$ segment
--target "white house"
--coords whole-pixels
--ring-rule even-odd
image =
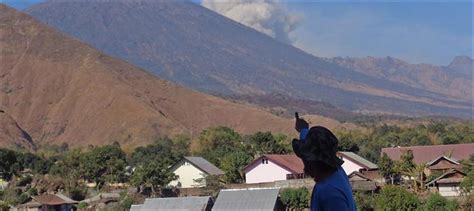
[[[303,167],[304,169],[303,161],[295,155],[288,155],[270,154],[266,154],[268,155],[263,155],[256,159],[246,166],[243,170],[245,174],[245,179],[247,184],[256,183],[260,183],[271,182],[296,178],[303,178],[304,174]]]
[[[345,162],[342,165],[342,167],[348,176],[349,175],[354,171],[359,172],[363,170],[367,171],[369,170],[373,170],[378,168],[379,167],[375,164],[352,152],[344,152],[342,151],[337,153],[337,156]]]
[[[173,173],[178,176],[178,179],[171,182],[169,185],[175,187],[184,188],[201,187],[205,186],[205,181],[200,182],[196,180],[202,179],[209,175],[222,175],[225,173],[208,161],[201,157],[185,157],[170,168]]]

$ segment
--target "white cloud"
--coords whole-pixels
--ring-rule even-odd
[[[207,0],[203,0],[202,5],[233,20],[266,34],[282,42],[291,44],[294,41],[290,38],[290,34],[297,28],[302,15],[290,11],[282,4],[273,0],[231,0],[225,1]]]

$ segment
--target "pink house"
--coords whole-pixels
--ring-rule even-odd
[[[270,154],[266,154],[268,155],[263,155],[256,159],[248,165],[243,169],[245,174],[246,183],[250,184],[253,183],[260,183],[271,182],[296,178],[304,178],[304,173],[303,169],[304,167],[303,162],[295,155],[288,155]]]
[[[343,168],[347,175],[349,175],[354,172],[357,172],[366,171],[378,169],[378,166],[375,164],[356,154],[352,152],[347,152],[341,151],[337,153],[337,156],[345,162],[342,164],[342,168]]]
[[[293,154],[288,155],[272,154],[267,154],[261,156],[253,161],[243,169],[245,176],[246,183],[250,184],[255,183],[261,183],[292,179],[298,179],[305,178],[304,169],[304,165],[300,158]],[[344,162],[342,167],[348,175],[355,171],[358,172],[363,171],[374,170],[378,168],[376,165],[352,152],[338,152],[337,154]]]

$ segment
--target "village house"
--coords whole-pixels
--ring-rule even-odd
[[[179,161],[170,168],[173,173],[178,176],[178,179],[171,182],[169,185],[173,187],[184,188],[202,187],[206,185],[204,178],[210,175],[222,175],[225,173],[208,161],[201,157],[185,157]]]
[[[417,164],[426,164],[435,160],[441,156],[445,156],[445,157],[455,161],[468,160],[470,156],[474,151],[474,143],[469,144],[460,144],[440,145],[420,146],[400,147],[382,148],[381,155],[386,154],[391,159],[395,161],[400,160],[401,155],[406,151],[411,150],[414,156],[413,161]]]
[[[245,177],[246,184],[260,183],[273,182],[283,180],[298,179],[302,179],[306,177],[304,173],[304,165],[300,158],[293,154],[284,155],[278,154],[266,154],[259,157],[246,166],[243,170]],[[344,162],[342,166],[347,175],[355,171],[359,172],[365,170],[365,171],[378,169],[376,165],[352,152],[338,152],[337,156],[341,158]]]
[[[356,191],[373,192],[377,191],[379,189],[380,185],[375,181],[369,178],[363,174],[357,171],[355,171],[348,175],[349,182],[351,183],[352,190]]]
[[[411,150],[413,154],[413,160],[415,164],[421,165],[425,165],[424,172],[425,176],[436,175],[441,175],[425,184],[432,191],[437,191],[443,196],[460,196],[460,190],[459,185],[465,177],[465,173],[462,172],[462,166],[459,160],[469,160],[470,156],[474,153],[474,143],[472,144],[463,144],[441,145],[421,146],[403,147],[383,148],[381,154],[386,154],[390,158],[397,161],[400,160],[400,156],[406,151]]]
[[[213,203],[210,196],[201,196],[199,197],[181,197],[159,198],[146,198],[144,204],[132,205],[130,211],[151,211],[149,210],[164,211],[178,210],[187,211],[210,211]]]
[[[349,175],[353,172],[358,172],[372,170],[378,169],[377,165],[358,155],[352,152],[349,152],[341,151],[337,153],[338,157],[344,161],[343,165],[342,163],[342,168],[343,168],[347,175]]]
[[[299,179],[304,178],[304,167],[303,163],[300,158],[293,154],[289,155],[271,154],[267,154],[261,156],[253,161],[245,167],[244,167],[243,171],[245,174],[245,180],[247,184],[259,183],[272,182],[281,180],[294,179]]]
[[[424,172],[426,176],[429,176],[433,174],[442,174],[452,170],[452,169],[461,170],[463,168],[462,164],[455,160],[444,155],[442,155],[427,163],[426,167]]]
[[[224,211],[247,210],[270,211],[279,210],[283,210],[283,207],[279,199],[279,188],[257,188],[255,189],[233,189],[221,190],[212,208],[212,211]]]
[[[37,196],[32,196],[32,198],[29,202],[17,206],[16,209],[20,211],[32,211],[49,210],[53,210],[70,211],[75,210],[74,204],[75,206],[78,202],[74,200],[73,200],[66,196],[60,193],[55,193],[57,194],[45,194]]]
[[[430,189],[430,190],[438,192],[441,196],[450,197],[457,197],[461,195],[460,183],[462,182],[466,175],[466,174],[457,169],[453,169],[449,171],[436,178],[425,185]]]

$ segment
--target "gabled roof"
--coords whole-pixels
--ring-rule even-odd
[[[365,168],[369,170],[372,169],[377,169],[378,167],[377,165],[356,154],[352,152],[349,152],[341,151],[337,153],[339,154],[338,155],[343,157]]]
[[[269,189],[239,189],[221,190],[213,206],[212,211],[227,211],[244,210],[273,211],[276,205],[279,192],[279,188],[271,188]]]
[[[304,173],[304,165],[301,159],[295,155],[293,154],[281,155],[283,154],[265,154],[256,159],[246,166],[243,170],[246,172],[250,171],[252,167],[253,167],[260,162],[261,164],[261,159],[265,158],[283,168],[295,174]]]
[[[428,186],[434,183],[458,183],[463,180],[462,179],[462,178],[457,177],[453,177],[457,174],[463,176],[463,177],[467,175],[466,174],[456,169],[453,169],[449,171],[434,179],[426,184],[426,186]]]
[[[452,163],[458,165],[462,165],[454,159],[448,157],[444,155],[443,155],[441,156],[440,156],[434,159],[427,163],[427,166],[431,166],[432,165],[438,161],[442,159],[444,159]]]
[[[120,198],[120,194],[118,193],[99,193],[99,194],[91,198],[85,199],[82,201],[80,202],[85,202],[89,204],[97,202],[98,203],[112,201],[121,199]]]
[[[66,196],[60,193],[56,193],[58,194],[45,194],[37,196],[32,196],[33,200],[41,204],[46,205],[53,205],[70,204],[74,204],[78,203],[77,201],[73,200]]]
[[[407,150],[412,150],[414,157],[414,162],[417,164],[425,164],[431,161],[440,156],[445,155],[453,159],[458,160],[467,160],[474,151],[474,143],[469,144],[460,144],[442,145],[420,146],[403,147],[383,148],[380,155],[386,154],[393,160],[399,160],[402,153]]]
[[[210,175],[220,175],[224,174],[224,172],[205,159],[201,157],[185,157],[180,161],[175,164],[175,165],[171,167],[173,169],[185,161],[187,161],[197,168],[206,173]]]
[[[144,205],[138,206],[134,206],[134,210],[149,211],[149,210],[168,211],[174,211],[178,210],[185,211],[201,211],[206,210],[211,196],[204,196],[202,197],[183,197],[161,198],[151,198],[145,199]]]
[[[367,177],[361,173],[357,171],[355,171],[351,173],[348,176],[349,180],[352,181],[371,181],[373,180]],[[356,179],[359,178],[361,179]]]

